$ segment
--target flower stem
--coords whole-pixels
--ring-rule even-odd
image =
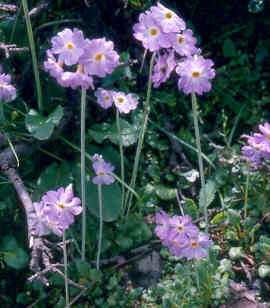
[[[103,221],[102,204],[102,184],[98,184],[98,189],[99,207],[99,216],[100,220],[99,227],[99,231],[98,248],[97,256],[96,267],[98,271],[100,267],[100,258],[102,243],[102,239],[103,225]]]
[[[66,233],[64,229],[63,234],[63,246],[64,262],[64,266],[65,282],[65,293],[66,305],[69,305],[69,293],[68,280],[67,263],[67,257],[66,240]]]
[[[250,161],[248,161],[248,172],[246,180],[245,194],[244,205],[244,220],[246,220],[247,216],[247,209],[248,193],[249,186],[250,174]]]
[[[40,79],[39,74],[37,58],[36,54],[35,45],[32,28],[29,13],[28,7],[27,0],[22,0],[22,2],[24,13],[26,24],[28,37],[32,58],[32,60],[34,72],[35,81],[37,90],[38,106],[39,111],[41,114],[43,110],[42,101],[42,95]]]
[[[147,127],[148,120],[150,112],[150,101],[152,85],[152,75],[153,71],[154,61],[156,55],[155,51],[152,55],[150,63],[149,74],[148,84],[147,91],[146,101],[144,109],[144,114],[140,131],[138,143],[136,151],[136,153],[130,185],[130,186],[133,190],[135,187],[138,169],[139,166],[140,156],[142,149],[144,138],[144,137]],[[127,211],[126,215],[127,217],[132,203],[132,201],[133,195],[127,194],[126,200],[127,204]]]
[[[193,115],[194,125],[195,131],[196,145],[198,152],[197,151],[198,157],[199,166],[201,185],[203,198],[204,210],[204,215],[206,227],[206,232],[208,232],[208,216],[206,198],[206,194],[205,181],[203,165],[200,138],[197,109],[197,100],[196,95],[193,91],[192,94],[192,105]]]
[[[116,107],[116,121],[119,138],[119,147],[120,153],[121,167],[121,171],[122,189],[121,206],[122,210],[124,209],[125,191],[124,185],[123,184],[125,180],[124,160],[123,146],[122,141],[121,129],[120,124],[120,120],[119,111]]]
[[[81,93],[81,198],[83,211],[82,216],[82,244],[81,253],[82,251],[81,259],[85,261],[85,257],[86,235],[86,192],[85,187],[86,189],[85,176],[85,125],[86,103],[86,89],[81,88]]]

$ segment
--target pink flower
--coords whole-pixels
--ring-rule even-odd
[[[197,94],[201,95],[205,92],[209,92],[211,88],[211,84],[209,80],[213,79],[215,76],[215,70],[211,67],[215,64],[210,60],[197,55],[192,55],[194,56],[187,57],[184,61],[179,63],[176,69],[176,73],[180,76],[178,83],[179,90],[183,90],[185,94],[189,94],[193,92],[197,93]]]
[[[186,27],[185,22],[176,14],[158,2],[157,6],[153,6],[150,8],[152,13],[152,16],[155,20],[161,27],[163,32],[167,33],[174,32],[178,32],[185,29]]]
[[[0,74],[0,104],[1,102],[1,101],[6,102],[13,100],[16,98],[16,88],[10,84],[11,80],[11,76],[7,74]]]
[[[154,73],[152,77],[152,81],[154,82],[154,88],[159,87],[160,84],[167,81],[169,78],[176,65],[176,63],[174,57],[174,51],[170,51],[169,53],[165,52],[162,56],[159,52],[156,59],[156,62],[154,68]]]
[[[80,199],[74,196],[72,188],[72,183],[65,188],[61,187],[56,191],[49,191],[42,197],[42,201],[44,204],[44,213],[47,217],[49,222],[53,223],[55,226],[59,225],[63,229],[67,229],[74,221],[74,215],[78,215],[82,212],[81,201]]]
[[[62,62],[67,65],[73,65],[78,63],[79,58],[83,55],[84,51],[85,40],[84,40],[82,32],[77,29],[75,29],[72,31],[67,28],[60,32],[54,37],[53,37],[51,41],[53,46],[51,50],[53,54],[59,54],[59,61]]]
[[[258,133],[255,133],[254,136],[254,140],[255,142],[262,151],[270,153],[270,124],[266,122],[267,123],[261,124],[259,126],[259,130],[260,130],[262,134]]]
[[[113,100],[116,107],[119,111],[121,113],[128,113],[132,110],[136,109],[136,108],[138,104],[139,103],[137,99],[132,96],[132,94],[126,94],[122,92],[113,92],[112,97],[113,95]]]
[[[198,260],[202,258],[207,256],[207,248],[211,246],[211,242],[209,239],[207,234],[203,233],[199,233],[195,235],[191,237],[190,237],[186,244],[182,249],[181,251],[181,255],[185,257],[189,260],[192,259],[196,259]]]
[[[110,163],[105,162],[103,159],[104,158],[98,158],[94,160],[93,164],[93,168],[96,174],[96,175],[92,180],[94,184],[104,184],[108,185],[113,183],[116,180],[109,174],[114,171],[115,167]]]
[[[46,50],[48,51],[46,52],[48,57],[47,61],[44,62],[44,67],[47,72],[48,70],[51,76],[56,78],[64,72],[63,67],[64,64],[65,63],[56,61],[56,59],[53,54],[50,50]]]
[[[153,17],[151,13],[147,12],[146,14],[140,14],[139,19],[139,23],[135,24],[133,28],[134,32],[134,36],[137,40],[141,41],[145,49],[149,49],[151,52],[159,50],[161,48],[169,48],[171,45],[169,38],[170,38],[170,34],[167,34],[163,32],[160,26]]]
[[[97,98],[97,101],[100,106],[105,109],[107,109],[112,106],[113,102],[112,93],[112,91],[106,90],[102,88],[98,88],[94,93]]]
[[[95,75],[100,77],[104,77],[108,74],[111,74],[116,67],[120,64],[119,60],[119,56],[114,49],[114,44],[110,41],[106,41],[105,38],[100,38],[102,39],[86,40],[86,45],[84,51],[84,55],[81,57],[80,62],[83,66],[85,72],[90,75]]]
[[[172,36],[171,39],[172,46],[176,52],[182,56],[190,56],[196,53],[197,49],[195,45],[197,40],[192,35],[192,30],[188,29],[187,29],[182,32],[184,33],[177,33]]]

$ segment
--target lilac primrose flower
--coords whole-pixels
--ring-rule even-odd
[[[92,77],[85,74],[79,70],[76,71],[78,72],[69,72],[67,71],[62,73],[57,76],[57,81],[61,86],[66,87],[70,87],[73,89],[75,89],[80,86],[81,87],[85,89],[88,89],[90,86],[93,90],[94,88],[93,79]]]
[[[260,144],[256,142],[258,136],[256,137],[249,137],[248,140],[248,146],[244,146],[241,148],[243,157],[249,160],[251,164],[256,165],[260,165],[263,159],[269,159],[270,157],[270,153],[269,153],[265,151],[261,150]]]
[[[201,56],[195,55],[186,58],[184,61],[179,63],[176,69],[177,74],[179,74],[180,78],[178,82],[178,86],[179,90],[183,90],[185,94],[189,94],[193,92],[197,93],[197,94],[201,95],[205,92],[210,91],[211,87],[209,80],[215,78],[215,71],[212,67],[214,64],[212,60],[206,59]]]
[[[191,259],[195,259],[199,260],[203,257],[207,256],[207,252],[206,248],[210,247],[212,243],[209,239],[207,234],[205,233],[197,233],[197,234],[189,238],[189,239],[186,245],[182,248],[181,255],[185,257],[189,260]]]
[[[94,94],[97,98],[97,101],[100,106],[105,109],[107,109],[112,106],[113,102],[112,93],[112,91],[106,90],[102,88],[98,88],[94,93]]]
[[[167,33],[174,32],[178,32],[185,29],[186,27],[185,22],[178,16],[172,11],[167,8],[158,2],[156,6],[151,7],[152,16],[156,21],[162,28],[163,32]]]
[[[197,48],[195,45],[197,40],[192,35],[192,30],[188,29],[187,29],[182,32],[184,33],[177,33],[172,36],[171,39],[172,46],[176,52],[182,56],[190,56],[196,53],[198,49]]]
[[[192,221],[190,216],[186,215],[184,216],[173,216],[170,221],[171,225],[171,230],[169,236],[169,241],[174,242],[176,241],[180,244],[184,243],[188,237],[194,236],[197,234],[197,230],[196,226],[192,224]]]
[[[116,180],[109,174],[114,171],[115,167],[110,163],[105,162],[101,157],[100,159],[96,159],[93,163],[93,168],[96,174],[96,175],[92,180],[94,184],[107,184],[107,185],[111,184]]]
[[[170,217],[166,212],[162,211],[160,213],[156,213],[156,223],[159,225],[155,228],[155,232],[160,239],[162,240],[162,244],[165,246],[169,246],[168,235],[169,235],[170,225]]]
[[[106,41],[104,37],[100,39],[86,40],[86,43],[84,51],[84,55],[81,57],[80,62],[83,66],[84,71],[88,74],[95,75],[100,77],[104,77],[108,74],[111,74],[116,67],[120,65],[119,59],[120,57],[114,49],[114,44],[110,41]]]
[[[167,81],[169,78],[171,73],[174,69],[176,65],[176,63],[174,57],[174,51],[171,50],[169,53],[165,52],[162,56],[159,52],[156,59],[156,62],[154,68],[154,73],[152,77],[152,81],[154,82],[154,88],[159,87],[160,84]]]
[[[59,224],[62,229],[67,229],[74,221],[74,215],[78,215],[82,212],[81,201],[80,199],[74,196],[72,188],[72,183],[65,188],[61,187],[56,191],[49,191],[42,197],[42,201],[45,204],[44,213],[48,217],[48,221],[55,224],[55,225]]]
[[[10,84],[11,80],[11,76],[8,74],[0,74],[0,101],[7,102],[15,99],[16,97],[16,88]]]
[[[260,130],[262,134],[258,133],[255,133],[254,135],[254,139],[255,143],[257,143],[259,148],[263,151],[269,153],[270,153],[270,124],[266,122],[262,125],[261,123],[259,126],[259,130]]]
[[[63,67],[64,63],[62,62],[57,62],[56,59],[53,54],[50,50],[47,50],[47,57],[48,57],[47,61],[44,62],[44,67],[46,71],[49,71],[49,74],[53,77],[58,78],[58,76],[62,74],[64,72]]]
[[[142,13],[139,17],[139,23],[135,24],[133,27],[134,33],[135,31],[134,36],[137,40],[142,41],[142,43],[145,49],[149,49],[151,52],[159,50],[161,48],[168,48],[171,46],[170,39],[170,34],[167,33],[167,34],[163,32],[161,28],[157,23],[150,12],[145,13],[147,14]]]
[[[51,50],[53,54],[59,54],[59,61],[62,62],[67,65],[73,65],[78,63],[79,58],[83,55],[84,51],[85,40],[84,40],[82,32],[77,29],[75,29],[72,31],[67,28],[60,32],[54,37],[53,37],[51,41],[53,46]]]
[[[136,109],[136,108],[138,104],[139,103],[137,99],[132,96],[132,94],[126,94],[122,92],[113,92],[112,97],[113,95],[113,100],[116,107],[119,111],[120,113],[124,113],[126,114],[130,112],[132,110]]]
[[[41,201],[40,203],[34,202],[33,205],[35,212],[32,213],[30,217],[30,218],[33,222],[35,230],[35,234],[38,236],[42,236],[48,234],[50,230],[49,231],[47,220],[46,214],[45,216],[44,211],[44,202]]]

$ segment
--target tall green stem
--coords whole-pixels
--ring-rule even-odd
[[[193,116],[195,132],[196,141],[196,145],[198,152],[197,151],[198,157],[199,167],[201,184],[203,199],[204,209],[204,213],[206,228],[206,232],[208,232],[208,216],[206,198],[206,194],[205,181],[203,165],[200,138],[199,128],[198,121],[197,104],[197,100],[196,95],[193,91],[192,94],[192,104]]]
[[[249,186],[250,176],[250,160],[248,163],[248,172],[246,180],[245,194],[244,207],[244,220],[246,220],[247,216],[247,209],[248,193]]]
[[[99,231],[98,248],[97,256],[96,267],[98,271],[100,267],[100,257],[102,244],[103,228],[103,219],[102,202],[102,184],[98,184],[98,189],[99,207],[99,219],[100,217],[99,226]]]
[[[81,260],[85,260],[86,235],[86,195],[85,168],[85,128],[86,106],[86,89],[82,88],[81,93],[81,198],[83,211],[82,216],[82,244],[81,253],[82,251]]]
[[[67,232],[63,231],[63,246],[64,262],[64,266],[65,282],[65,291],[66,305],[69,305],[69,294],[68,279],[67,262],[67,257],[66,240],[66,233]]]
[[[135,187],[138,169],[139,166],[140,156],[142,149],[145,134],[147,127],[148,120],[151,108],[150,107],[150,101],[152,85],[152,75],[153,71],[154,61],[156,55],[155,51],[152,55],[150,63],[149,74],[148,84],[147,91],[146,101],[144,109],[144,114],[140,131],[138,143],[136,151],[136,153],[130,185],[133,190]],[[127,217],[132,203],[132,200],[133,196],[128,193],[126,198],[127,204],[127,215],[126,213]],[[129,195],[130,197],[128,201],[128,199]]]
[[[122,190],[121,207],[123,211],[124,207],[125,191],[124,184],[125,178],[124,161],[124,157],[123,148],[121,131],[120,122],[120,118],[118,109],[116,107],[116,122],[119,138],[119,148],[120,152],[121,170]]]
[[[29,13],[27,2],[27,0],[22,0],[22,2],[24,13],[27,29],[28,38],[32,57],[32,60],[34,72],[35,81],[37,90],[38,106],[39,111],[41,114],[43,109],[42,102],[42,94],[40,80],[38,66],[34,40],[33,34]]]
[[[0,99],[0,125],[3,125],[5,121],[4,110],[4,104]]]

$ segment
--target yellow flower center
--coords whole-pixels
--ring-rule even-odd
[[[200,76],[200,72],[193,72],[192,75],[193,78],[199,78]]]
[[[124,102],[124,98],[120,97],[117,99],[119,103],[123,103]]]
[[[62,210],[66,207],[62,204],[58,204],[58,207]]]
[[[67,43],[66,46],[67,49],[72,50],[73,48],[74,47],[72,43]]]
[[[177,230],[178,229],[181,233],[183,231],[183,227],[182,226],[178,226]]]
[[[103,172],[98,172],[99,177],[100,176],[104,176],[106,174]]]
[[[109,96],[105,96],[104,99],[104,101],[109,101],[110,99],[110,97]]]
[[[270,140],[270,135],[269,135],[265,137],[268,138],[266,139]]]
[[[178,43],[179,45],[183,44],[184,41],[184,37],[183,36],[179,36],[178,39]]]
[[[96,57],[94,57],[96,62],[100,62],[103,58],[105,56],[101,53],[99,53],[94,56]]]
[[[194,241],[191,242],[191,247],[196,248],[198,246],[198,242]]]
[[[174,15],[170,12],[167,12],[165,15],[166,20],[167,19],[171,19],[173,16]]]
[[[157,36],[158,34],[158,30],[159,29],[154,28],[150,29],[150,35],[153,36]]]
[[[58,66],[62,68],[63,68],[64,64],[64,62],[57,62]]]
[[[257,151],[260,151],[260,148],[259,147],[255,147],[256,152]]]

